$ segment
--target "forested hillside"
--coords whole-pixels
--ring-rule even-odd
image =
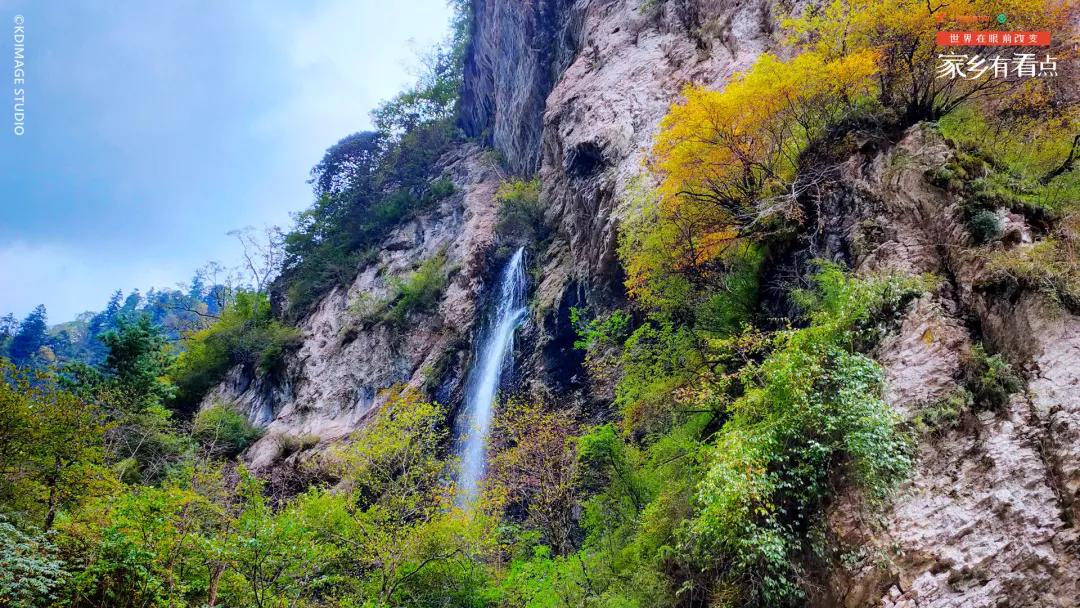
[[[329,148],[310,173],[314,199],[288,232],[242,233],[247,262],[238,279],[199,274],[189,289],[114,296],[103,311],[48,330],[44,308],[0,325],[0,606],[512,607],[1080,606],[1080,257],[1080,120],[1076,6],[1054,0],[961,0],[940,6],[920,1],[708,2],[693,0],[455,0],[451,37],[428,55],[420,81],[373,111],[374,131],[350,134]],[[943,68],[937,31],[960,31],[958,16],[982,16],[987,29],[1052,32],[1051,46],[978,46],[980,57],[1034,54],[1033,74],[966,59],[960,77]],[[479,377],[499,388],[484,426],[483,476],[476,494],[460,492],[458,468]],[[512,261],[522,261],[526,312],[504,323],[505,362],[489,353]]]

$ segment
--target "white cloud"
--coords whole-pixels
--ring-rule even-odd
[[[393,95],[411,80],[407,70],[417,62],[414,48],[434,45],[445,35],[449,16],[445,0],[417,0],[407,3],[387,3],[382,1],[330,0],[302,12],[262,9],[254,9],[258,24],[283,52],[288,64],[282,67],[289,94],[255,119],[253,127],[262,132],[285,132],[302,149],[319,153],[338,139],[354,131],[370,127],[369,113],[379,101]],[[306,161],[313,164],[317,157]]]
[[[406,67],[416,64],[415,48],[433,44],[445,34],[449,17],[446,0],[321,0],[303,3],[286,2],[193,0],[177,3],[116,3],[105,7],[90,0],[55,6],[20,0],[14,5],[32,16],[40,40],[51,42],[37,65],[40,125],[35,146],[0,141],[0,159],[9,158],[27,170],[4,192],[9,201],[26,201],[0,227],[0,313],[24,314],[44,302],[53,321],[64,321],[87,309],[100,309],[115,289],[166,287],[185,280],[209,258],[235,263],[235,244],[224,232],[243,225],[290,224],[289,212],[301,210],[312,202],[306,174],[330,145],[348,134],[369,127],[369,111],[412,79]]]
[[[18,317],[23,317],[38,304],[45,304],[48,310],[50,323],[65,322],[87,310],[101,310],[115,289],[123,289],[126,293],[137,286],[145,293],[150,287],[171,288],[175,282],[191,274],[191,270],[173,267],[166,261],[138,260],[126,260],[122,263],[109,257],[55,245],[16,242],[0,248],[0,285],[4,292],[3,299],[8,308],[0,313],[12,312]]]

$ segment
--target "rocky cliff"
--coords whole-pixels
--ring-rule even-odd
[[[481,305],[494,244],[495,189],[509,174],[540,174],[548,220],[558,231],[546,250],[530,252],[539,271],[533,322],[525,326],[524,367],[517,379],[536,380],[541,388],[561,392],[581,388],[583,376],[568,316],[570,306],[606,305],[621,298],[621,278],[615,255],[616,202],[637,173],[661,117],[684,85],[696,81],[718,86],[734,72],[745,68],[768,43],[772,19],[770,4],[673,2],[536,0],[520,3],[478,0],[475,4],[472,40],[465,60],[460,122],[463,130],[498,151],[502,163],[469,144],[448,154],[431,175],[450,174],[458,191],[432,211],[396,230],[383,246],[378,260],[361,268],[349,290],[337,289],[321,299],[301,325],[304,346],[288,357],[285,371],[273,378],[254,378],[238,369],[203,402],[236,402],[271,432],[249,454],[249,461],[264,467],[280,456],[280,435],[332,441],[357,427],[378,401],[378,392],[400,382],[442,386],[441,397],[457,404],[477,305]],[[388,278],[402,274],[445,247],[450,265],[458,269],[437,314],[410,320],[408,330],[381,325],[355,328],[348,307],[360,293],[385,294]]]
[[[953,150],[931,129],[917,127],[893,141],[870,141],[839,167],[840,174],[807,241],[816,255],[844,260],[858,272],[932,273],[946,279],[907,310],[898,328],[873,353],[886,370],[888,403],[910,420],[939,405],[962,384],[971,344],[981,341],[1023,372],[1024,387],[1000,410],[964,411],[957,422],[923,435],[916,471],[887,507],[871,506],[858,495],[844,495],[829,511],[829,533],[833,551],[811,602],[823,606],[1075,606],[1080,598],[1077,519],[1080,514],[1080,318],[1047,305],[1038,294],[1016,291],[1005,296],[986,289],[986,275],[964,229],[956,196],[931,184],[926,173],[948,161]],[[524,330],[519,379],[553,395],[585,394],[588,402],[601,403],[611,395],[587,387],[567,314],[571,306],[610,306],[624,299],[615,248],[619,200],[638,174],[660,119],[688,82],[717,86],[772,46],[775,10],[770,2],[681,0],[663,2],[634,0],[475,0],[472,42],[465,63],[461,127],[501,154],[510,173],[540,176],[546,215],[556,234],[545,250],[530,252],[538,270],[533,317]],[[496,245],[494,192],[506,174],[478,146],[469,143],[446,155],[436,173],[448,172],[458,190],[435,209],[397,229],[349,287],[328,293],[302,323],[303,343],[278,379],[253,379],[236,372],[207,399],[240,402],[269,432],[246,456],[258,468],[267,468],[286,455],[282,437],[313,436],[312,442],[331,442],[363,424],[383,389],[400,382],[424,388],[451,405],[459,397],[477,310],[482,305]],[[360,293],[383,294],[388,280],[442,250],[455,270],[438,310],[410,319],[406,327],[357,324],[348,311]],[[1021,215],[1007,214],[1001,219],[1014,236],[1005,247],[1028,247],[1040,237]]]
[[[465,145],[447,153],[433,172],[433,176],[447,175],[455,185],[455,192],[421,215],[394,230],[381,246],[377,259],[361,267],[349,288],[337,288],[321,298],[301,323],[302,345],[288,356],[283,371],[273,375],[255,377],[238,367],[202,401],[205,406],[216,402],[233,403],[248,413],[249,418],[268,430],[264,437],[246,453],[248,463],[261,471],[293,453],[297,445],[309,447],[337,440],[360,427],[370,412],[385,398],[380,391],[402,383],[428,391],[449,404],[459,399],[468,347],[493,245],[494,194],[500,182],[499,171],[477,146]],[[356,308],[364,301],[376,301],[388,293],[391,279],[405,275],[425,260],[444,254],[450,281],[436,310],[411,316],[405,324],[367,322]]]
[[[879,344],[875,355],[886,371],[888,403],[910,420],[942,406],[963,382],[965,360],[974,341],[981,340],[1024,372],[1027,388],[1014,394],[999,411],[964,411],[957,422],[924,435],[919,445],[917,469],[884,512],[869,508],[858,496],[846,496],[833,508],[830,523],[841,558],[818,604],[828,606],[1073,606],[1080,597],[1080,560],[1075,527],[1080,476],[1076,467],[1080,408],[1080,318],[1049,306],[1037,294],[1017,293],[1008,299],[986,290],[989,281],[961,219],[960,198],[931,184],[926,176],[949,161],[955,152],[929,127],[917,127],[884,151],[853,157],[843,165],[842,189],[835,194],[824,222],[840,246],[825,253],[848,258],[858,272],[928,273],[947,278],[906,312],[899,330]],[[1038,236],[1021,215],[1011,214],[1004,220],[1016,237],[1000,247],[1031,247]]]

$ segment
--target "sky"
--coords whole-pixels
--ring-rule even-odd
[[[444,0],[109,0],[0,0],[0,47],[5,111],[0,133],[0,314],[11,312],[21,318],[39,303],[47,306],[50,323],[64,322],[87,310],[101,310],[113,291],[173,287],[210,260],[236,264],[241,249],[227,231],[247,226],[290,225],[290,213],[302,210],[313,202],[307,174],[328,147],[346,135],[370,127],[369,111],[415,79],[419,53],[446,35],[450,14]],[[15,136],[14,85],[15,22],[22,20],[25,79],[24,134]]]

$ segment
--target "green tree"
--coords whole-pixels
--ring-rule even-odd
[[[33,524],[49,530],[59,512],[76,503],[97,484],[106,482],[109,477],[103,468],[104,454],[103,450],[104,418],[94,405],[59,387],[55,377],[46,373],[17,369],[5,360],[0,361],[0,439],[0,506]]]
[[[160,329],[145,315],[140,315],[134,319],[121,318],[116,329],[102,335],[101,339],[108,349],[105,365],[105,369],[115,387],[127,400],[131,409],[138,410],[164,403],[174,395],[175,387],[165,374],[172,359],[165,350],[167,343]]]
[[[17,364],[24,364],[32,362],[37,356],[41,347],[46,344],[48,337],[47,314],[45,305],[38,305],[20,324],[18,330],[13,337],[9,349],[11,359]]]
[[[205,450],[212,455],[231,457],[237,455],[262,436],[262,430],[253,426],[247,418],[227,405],[215,404],[198,412],[192,422],[191,431],[193,438],[200,442]]]
[[[242,366],[248,374],[262,374],[274,372],[281,362],[285,351],[296,343],[300,333],[295,328],[289,327],[274,318],[267,294],[241,291],[221,313],[219,320],[208,327],[188,334],[183,341],[184,350],[171,363],[167,374],[179,388],[172,403],[180,411],[192,411],[209,388],[221,380],[232,366]]]

